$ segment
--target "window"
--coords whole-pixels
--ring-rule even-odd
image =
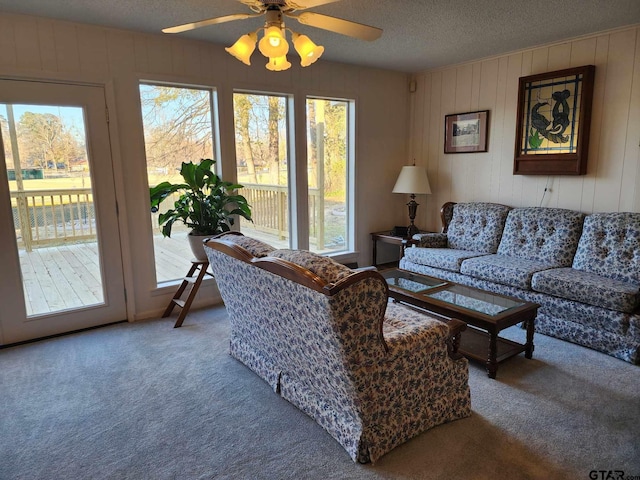
[[[282,248],[291,247],[289,224],[289,187],[287,121],[287,97],[262,94],[234,93],[234,110],[237,174],[237,182],[245,187],[238,192],[246,197],[252,209],[253,223],[241,219],[241,229],[243,233],[259,238],[272,245]]]
[[[175,183],[183,183],[179,172],[182,162],[197,161],[203,158],[217,159],[214,155],[214,127],[213,116],[214,94],[213,90],[162,85],[140,84],[140,93],[144,133],[148,180],[150,187],[166,180]],[[158,284],[183,277],[190,264],[191,255],[186,236],[189,232],[181,222],[173,225],[171,238],[164,238],[159,227],[157,216],[173,206],[172,199],[167,199],[160,206],[160,211],[152,214],[152,221],[155,257],[156,280]]]
[[[307,142],[307,158],[298,161],[294,169],[289,152],[293,150],[290,136],[292,120],[288,114],[289,97],[256,93],[238,93],[234,93],[234,109],[237,175],[238,182],[245,187],[239,192],[246,197],[252,207],[253,223],[243,221],[241,229],[244,233],[259,238],[277,247],[290,247],[307,248],[318,253],[334,253],[353,251],[353,141],[353,101],[319,98],[306,98],[306,128],[294,139]],[[306,168],[308,181],[305,189],[296,192],[295,172],[304,172]],[[308,207],[308,216],[297,216],[305,225],[295,224],[292,205]]]
[[[349,131],[349,102],[342,100],[333,100],[317,98],[308,98],[306,103],[308,192],[309,198],[309,249],[318,253],[342,252],[351,249],[351,202],[349,202],[350,180],[349,170],[351,157]]]

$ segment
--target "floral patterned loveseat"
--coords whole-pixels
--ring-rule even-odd
[[[404,269],[519,298],[541,304],[535,323],[536,331],[598,350],[634,364],[640,364],[640,213],[598,213],[587,215],[571,210],[539,207],[517,208],[487,203],[448,203],[443,208],[444,233],[419,235],[420,243],[418,248],[407,249],[400,265]]]
[[[205,250],[227,310],[231,328],[230,353],[260,376],[280,395],[310,416],[343,446],[354,461],[373,462],[401,443],[434,426],[470,415],[470,398],[468,382],[468,362],[451,349],[452,335],[459,335],[463,322],[444,323],[400,305],[388,302],[386,282],[377,271],[354,271],[329,259],[306,251],[277,250],[255,239],[237,234],[225,234],[205,241]]]

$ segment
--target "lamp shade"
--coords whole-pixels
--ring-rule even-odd
[[[301,58],[301,66],[306,67],[318,60],[324,51],[324,47],[316,45],[308,36],[295,33],[292,35],[294,47]]]
[[[426,167],[415,166],[403,166],[393,189],[393,193],[420,194],[431,194],[431,190],[427,174]]]
[[[281,57],[269,58],[267,65],[266,63],[266,68],[271,71],[283,71],[288,69],[291,67],[291,63],[287,59],[286,55]]]
[[[274,26],[270,26],[264,29],[264,36],[257,45],[260,51],[265,57],[272,58],[285,56],[289,50],[289,46],[284,36],[283,31],[278,27]]]
[[[250,33],[241,36],[235,43],[235,44],[230,47],[224,48],[227,52],[235,57],[246,65],[250,65],[250,58],[252,54],[255,49],[257,38],[256,33]]]

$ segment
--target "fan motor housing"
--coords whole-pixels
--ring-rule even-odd
[[[262,0],[262,2],[267,8],[272,7],[285,7],[286,5],[286,0]]]

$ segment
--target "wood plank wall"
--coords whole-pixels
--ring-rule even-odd
[[[580,210],[584,212],[625,211],[640,212],[640,27],[636,26],[560,43],[417,74],[414,78],[418,87],[410,100],[410,155],[419,164],[427,166],[433,194],[426,198],[427,208],[420,207],[418,224],[436,230],[439,226],[439,208],[445,202],[489,201],[515,206],[547,206]],[[596,65],[595,88],[587,176],[524,176],[512,174],[514,152],[518,81],[519,77],[589,64]],[[443,154],[445,115],[478,110],[490,110],[489,150],[485,153]],[[545,186],[551,188],[543,198]]]

